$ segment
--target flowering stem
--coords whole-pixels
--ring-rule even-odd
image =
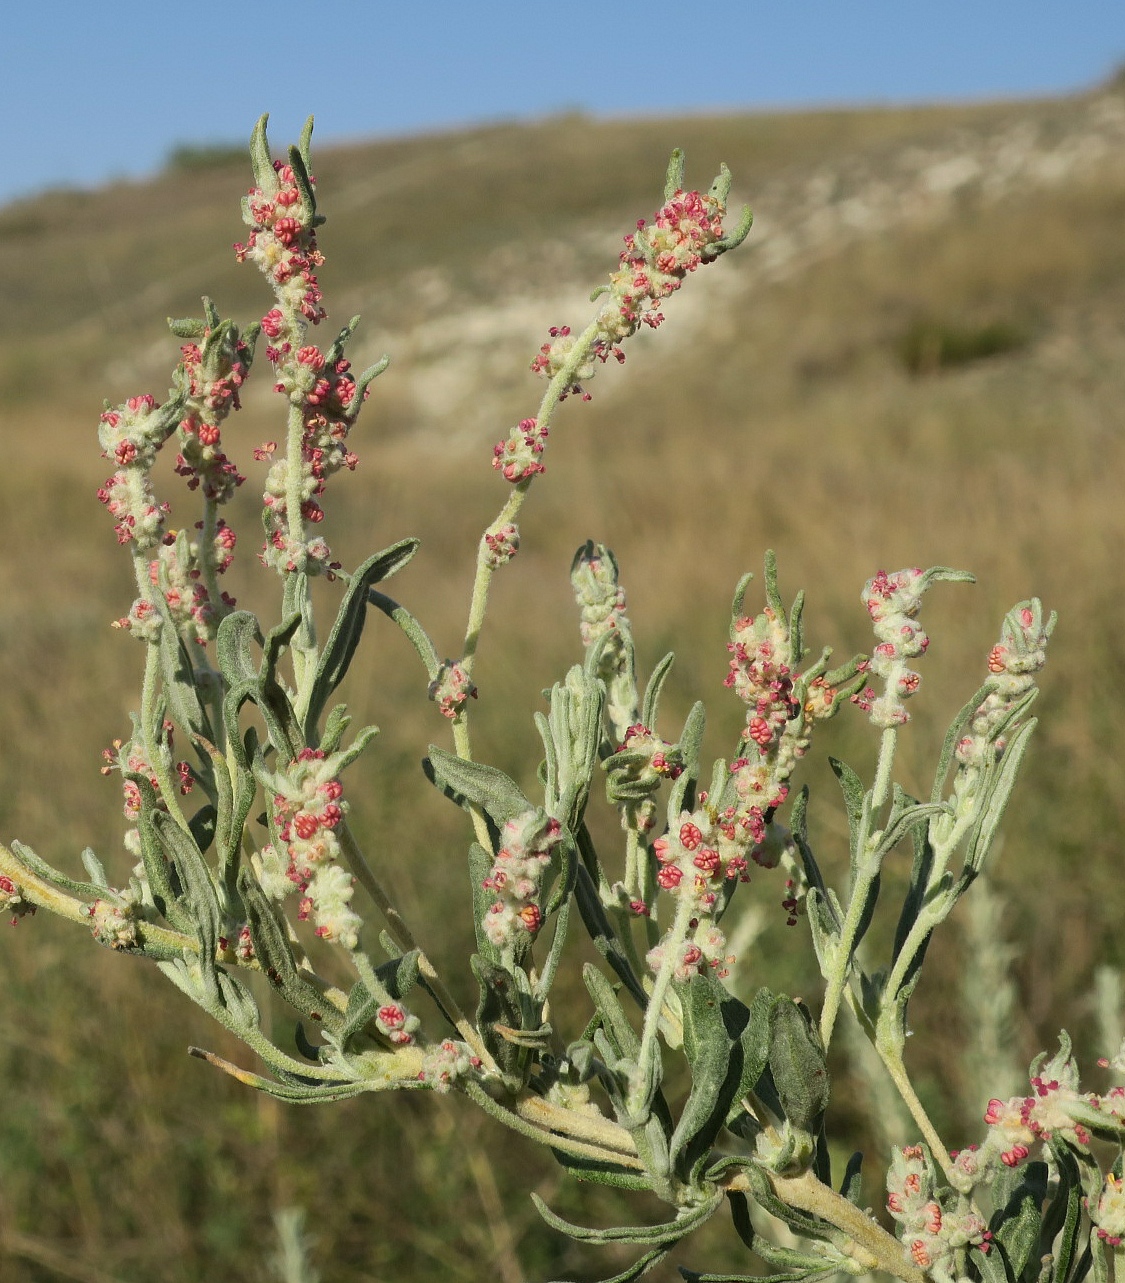
[[[495,569],[488,559],[486,542],[482,539],[478,552],[477,563],[461,662],[467,676],[471,674],[486,610],[491,583]],[[533,479],[529,477],[515,485],[495,521],[496,526],[515,521]]]
[[[290,404],[288,411],[287,433],[286,506],[287,534],[291,547],[295,549],[304,542],[304,519],[302,513],[302,475],[301,461],[304,423],[301,405]]]
[[[535,421],[542,431],[549,426],[551,416],[566,390],[573,384],[576,373],[586,362],[591,348],[600,331],[599,322],[595,319],[576,341],[565,362],[551,379],[540,404]],[[489,561],[487,545],[483,539],[478,547],[477,564],[461,661],[467,675],[471,674],[495,568]],[[493,525],[498,526],[515,521],[533,478],[528,477],[516,484]]]
[[[897,744],[897,727],[884,728],[881,738],[875,780],[871,792],[868,813],[874,813],[884,805],[890,793],[891,775]]]
[[[487,542],[483,537],[478,546],[477,560],[466,630],[460,662],[466,678],[471,678],[496,566],[490,558]],[[566,361],[552,378],[541,401],[536,420],[541,429],[546,430],[553,412],[567,388],[573,384],[575,375],[587,359],[589,351],[599,334],[599,322],[594,320],[575,343]],[[493,528],[515,523],[533,479],[530,475],[515,484],[493,524]],[[453,729],[454,750],[462,760],[472,760],[467,708],[462,708],[454,720]],[[478,843],[491,854],[491,840],[483,812],[474,804],[469,809]]]
[[[214,500],[204,495],[201,526],[198,542],[199,554],[198,560],[203,572],[205,586],[212,605],[217,613],[220,609],[222,600],[216,570],[214,545],[217,528],[217,516],[218,506]]]

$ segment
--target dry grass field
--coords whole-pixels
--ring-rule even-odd
[[[1066,1024],[1093,1063],[1091,976],[1099,963],[1124,965],[1125,687],[1125,84],[1073,99],[958,107],[604,123],[576,117],[315,153],[327,262],[321,278],[334,322],[363,313],[357,358],[391,353],[356,435],[361,467],[329,489],[327,533],[346,565],[407,534],[424,545],[395,590],[451,653],[463,630],[475,541],[503,498],[490,446],[538,402],[528,363],[549,325],[583,321],[586,296],[614,263],[620,236],[658,204],[668,151],[685,148],[690,183],[706,183],[724,159],[758,220],[748,242],[669,301],[666,325],[592,382],[593,402],[565,405],[522,522],[523,552],[498,581],[478,672],[477,753],[530,782],[540,753],[530,716],[580,651],[567,573],[574,548],[591,536],[616,549],[645,665],[676,649],[665,731],[701,696],[709,706],[708,751],[729,752],[741,712],[723,688],[730,592],[776,548],[784,593],[807,589],[809,642],[845,654],[868,647],[859,588],[878,568],[942,564],[974,571],[978,584],[935,587],[923,616],[933,639],[902,753],[905,786],[924,792],[945,724],[979,683],[1004,610],[1033,593],[1060,614],[1039,708],[1040,724],[994,871],[1020,995],[1014,1050],[1025,1063]],[[305,1207],[325,1281],[602,1277],[615,1259],[555,1241],[525,1197],[534,1188],[571,1218],[608,1224],[623,1196],[567,1184],[548,1156],[525,1149],[454,1101],[370,1098],[298,1112],[255,1097],[183,1054],[189,1042],[242,1055],[159,976],[39,916],[0,939],[4,1108],[0,1113],[0,1278],[18,1283],[267,1280],[274,1208]],[[124,878],[117,787],[99,776],[100,750],[126,727],[141,666],[138,647],[108,626],[130,603],[129,569],[93,492],[107,474],[94,434],[101,401],[164,388],[177,351],[163,318],[196,313],[205,291],[225,314],[253,320],[267,305],[259,278],[230,254],[250,169],[218,158],[137,184],[50,193],[0,210],[0,424],[7,480],[0,510],[0,838],[18,837],[66,868],[88,842]],[[399,636],[374,624],[346,692],[357,716],[384,731],[349,783],[359,826],[428,949],[450,961],[470,946],[462,818],[421,779],[419,757],[448,731],[425,698],[425,677]],[[958,1055],[975,1034],[957,988],[964,941],[954,920],[915,999],[912,1066],[954,1145],[975,1140],[981,1108]],[[248,449],[278,429],[261,370],[229,440],[245,443],[236,596],[274,615],[253,574],[260,472]],[[778,884],[762,874],[750,890],[771,912],[743,976],[816,997],[802,926],[786,931]],[[846,828],[826,769],[810,767],[816,852],[837,876],[846,860]],[[820,745],[869,773],[875,742],[857,712],[845,710]],[[840,1147],[869,1141],[871,1125],[839,1064]],[[727,1234],[715,1227],[686,1258],[699,1269],[740,1265]],[[868,1199],[880,1202],[875,1155]]]

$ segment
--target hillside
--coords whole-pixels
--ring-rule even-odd
[[[502,499],[490,447],[538,401],[528,364],[550,325],[580,324],[628,229],[656,208],[671,147],[685,148],[689,182],[704,184],[725,160],[756,220],[748,242],[669,301],[666,326],[631,343],[627,364],[598,373],[591,403],[565,406],[523,524],[524,550],[500,585],[479,671],[478,753],[530,779],[539,753],[530,715],[578,651],[567,570],[574,547],[593,536],[616,548],[645,662],[677,648],[668,724],[700,696],[709,702],[709,749],[727,753],[740,711],[722,702],[728,603],[737,578],[775,547],[787,596],[805,586],[812,646],[868,647],[859,587],[878,567],[942,564],[974,570],[978,585],[935,588],[925,612],[933,642],[905,755],[920,792],[947,720],[976,685],[1005,608],[1034,593],[1060,614],[1028,770],[1010,812],[995,884],[1004,898],[1022,1003],[1015,1055],[1026,1063],[1066,1021],[1086,1046],[1094,1038],[1086,998],[1096,962],[1125,965],[1119,851],[1125,820],[1125,586],[1120,561],[1125,529],[1125,85],[1070,99],[894,110],[608,122],[576,117],[314,152],[327,261],[321,277],[333,322],[364,316],[354,360],[392,355],[356,434],[361,466],[329,492],[328,534],[346,565],[408,533],[422,536],[424,550],[397,588],[447,648],[459,644],[475,541]],[[55,1277],[35,1243],[101,1262],[120,1281],[156,1278],[154,1243],[179,1261],[168,1283],[254,1270],[253,1236],[269,1208],[294,1199],[310,1207],[333,1279],[389,1278],[401,1263],[403,1227],[375,1241],[372,1220],[404,1226],[435,1187],[475,1233],[469,1259],[454,1258],[436,1230],[413,1226],[434,1266],[469,1281],[515,1253],[530,1278],[602,1265],[557,1256],[522,1194],[534,1186],[577,1219],[606,1220],[532,1153],[525,1170],[468,1166],[453,1140],[481,1124],[452,1109],[436,1114],[446,1151],[415,1145],[411,1132],[435,1128],[429,1110],[350,1106],[292,1117],[215,1082],[181,1054],[188,1040],[234,1053],[160,982],[37,920],[4,938],[0,971],[11,973],[2,1069],[19,1104],[0,1125],[1,1275],[21,1283]],[[222,163],[93,192],[52,192],[0,210],[0,423],[11,480],[0,517],[6,555],[0,565],[0,829],[64,864],[87,842],[121,870],[119,801],[98,774],[100,748],[123,730],[138,672],[137,648],[106,625],[129,605],[128,568],[93,492],[107,474],[94,437],[101,401],[164,388],[178,351],[163,318],[198,313],[200,293],[245,321],[268,306],[255,272],[233,261],[249,167]],[[356,715],[383,727],[356,810],[405,887],[403,909],[429,923],[434,953],[461,948],[469,929],[452,911],[466,839],[457,815],[419,777],[417,758],[444,731],[399,640],[380,634],[350,683]],[[913,1049],[937,1108],[972,1132],[980,1105],[950,1049],[970,1032],[957,1023],[955,932],[918,996],[917,1015],[955,1033]],[[259,369],[243,411],[242,566],[252,566],[260,472],[248,448],[278,429],[267,379]],[[830,750],[867,769],[872,747],[857,719],[840,719]],[[833,868],[843,859],[842,820],[821,803],[818,854]],[[88,1170],[95,1157],[115,1183],[106,1205],[92,1198]],[[784,926],[771,920],[762,948],[784,948]],[[308,1169],[326,1151],[338,1156],[318,1182]],[[771,912],[781,891],[762,879],[761,901]],[[247,575],[233,571],[235,592],[255,601]],[[360,1191],[346,1173],[362,1162],[370,1175]],[[268,1176],[260,1155],[285,1155]]]

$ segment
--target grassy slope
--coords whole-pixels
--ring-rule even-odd
[[[1066,1020],[1086,1032],[1078,1003],[1096,959],[1122,963],[1117,858],[1125,784],[1114,734],[1122,720],[1121,526],[1125,167],[1088,140],[1114,136],[1113,98],[995,106],[608,124],[573,118],[321,153],[317,160],[328,260],[322,279],[336,321],[362,309],[364,351],[395,356],[360,427],[361,470],[329,492],[331,538],[347,563],[409,532],[426,544],[399,590],[450,652],[457,647],[473,543],[501,497],[487,462],[490,444],[536,404],[526,362],[548,324],[581,321],[577,303],[613,261],[616,236],[654,208],[669,147],[686,148],[691,182],[705,181],[723,158],[760,217],[752,243],[670,301],[667,327],[594,382],[592,405],[566,407],[524,525],[525,550],[500,583],[481,668],[480,753],[529,777],[537,754],[529,711],[576,654],[566,570],[574,546],[592,535],[616,547],[646,662],[678,648],[667,726],[701,695],[711,706],[710,749],[727,752],[739,713],[722,699],[727,600],[737,576],[777,548],[785,590],[808,589],[812,644],[867,645],[857,590],[876,567],[939,563],[974,569],[979,586],[936,589],[925,618],[934,640],[904,763],[920,791],[946,714],[972,689],[1004,608],[1035,591],[1062,614],[1029,772],[1010,814],[997,882],[1007,895],[1024,998],[1018,1041],[1025,1060]],[[268,1208],[294,1198],[310,1207],[334,1279],[389,1277],[407,1235],[454,1280],[514,1272],[512,1250],[531,1277],[600,1266],[554,1246],[518,1191],[537,1187],[577,1219],[609,1220],[604,1195],[563,1186],[540,1154],[512,1166],[513,1146],[483,1130],[497,1169],[469,1163],[457,1142],[480,1124],[455,1106],[373,1101],[296,1115],[250,1099],[181,1058],[188,1040],[238,1054],[150,975],[36,920],[4,940],[8,1001],[0,1191],[7,1226],[60,1244],[122,1279],[192,1280],[235,1269],[254,1279]],[[91,442],[99,399],[164,388],[175,351],[161,318],[195,311],[203,289],[234,315],[259,316],[264,296],[253,272],[232,263],[244,171],[218,168],[90,193],[56,193],[0,211],[0,268],[11,302],[0,319],[0,415],[12,487],[1,516],[7,555],[0,567],[0,740],[5,746],[0,828],[60,860],[89,841],[104,855],[119,842],[114,789],[97,776],[98,749],[124,727],[138,655],[104,624],[128,605],[127,572],[91,492],[107,471]],[[403,902],[439,955],[464,946],[469,928],[442,909],[465,842],[456,814],[427,793],[414,766],[426,739],[443,735],[395,638],[380,633],[351,683],[357,715],[384,725],[366,795],[356,777],[349,794],[404,885]],[[914,1049],[924,1080],[957,1084],[955,972],[940,946],[916,1018],[955,1032]],[[941,369],[934,345],[1002,325],[1027,341],[1009,353]],[[465,1259],[453,1257],[439,1219],[419,1229],[417,1210],[438,1201],[472,1239]],[[831,751],[866,766],[870,740],[851,717],[830,729]],[[932,1087],[933,1105],[972,1137],[977,1104]],[[245,442],[277,434],[264,392],[247,397]],[[763,949],[784,945],[773,881],[756,888],[771,920]],[[825,806],[818,849],[839,867],[841,823]],[[241,498],[244,561],[252,561],[255,473]],[[18,1283],[56,1276],[24,1254],[9,1265]],[[929,353],[918,375],[902,363],[920,333]],[[965,157],[978,159],[977,175],[950,188]]]

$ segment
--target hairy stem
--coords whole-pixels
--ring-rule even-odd
[[[827,986],[821,1013],[820,1032],[823,1045],[827,1048],[831,1040],[844,992],[850,980],[860,927],[867,907],[872,886],[880,871],[882,857],[877,854],[878,842],[872,842],[872,819],[884,806],[890,793],[890,782],[897,741],[896,728],[886,728],[882,735],[874,785],[864,800],[863,812],[856,836],[853,857],[854,878],[843,924],[834,945],[831,962],[826,976]]]
[[[871,1217],[844,1197],[819,1181],[810,1170],[795,1176],[785,1176],[766,1171],[776,1195],[790,1207],[816,1215],[842,1231],[864,1255],[857,1256],[868,1268],[881,1270],[906,1283],[926,1283],[926,1275],[911,1262],[903,1245]],[[745,1176],[735,1177],[726,1188],[748,1190]]]

